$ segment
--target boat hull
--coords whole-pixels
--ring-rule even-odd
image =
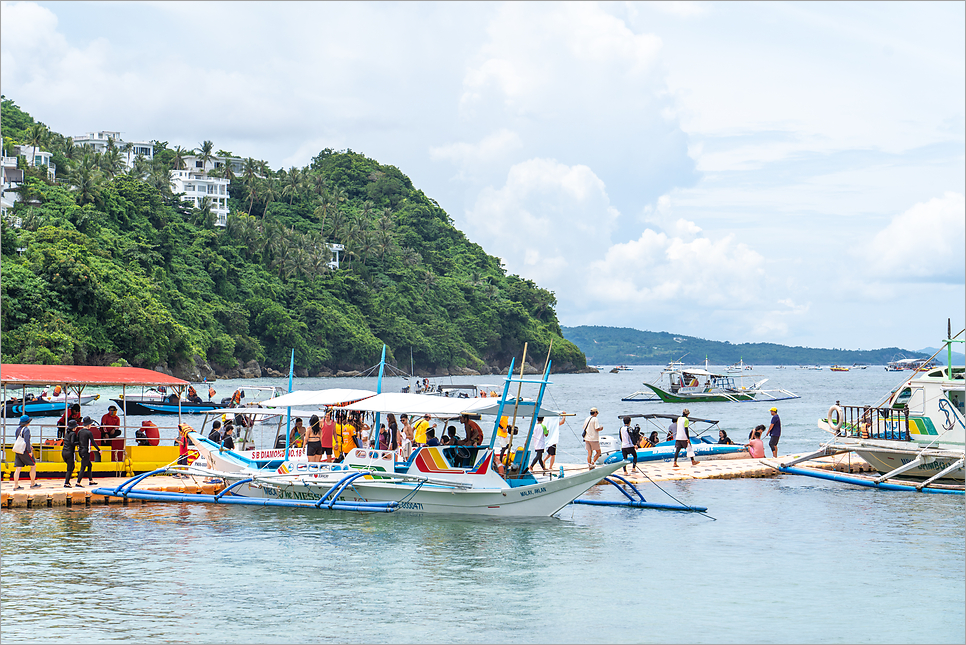
[[[398,512],[410,514],[436,514],[502,517],[549,517],[619,468],[621,463],[603,466],[591,471],[561,478],[554,478],[519,487],[461,489],[430,484],[381,482],[368,477],[357,480],[340,494],[339,501],[398,502]],[[352,471],[335,471],[335,475],[329,475],[317,482],[299,481],[283,484],[249,483],[232,490],[234,495],[262,499],[279,499],[312,501],[322,499],[340,478]]]
[[[676,393],[668,392],[661,388],[649,383],[643,384],[655,393],[660,400],[665,403],[721,402],[750,401],[755,399],[757,392],[745,390],[737,390],[729,392],[701,392],[699,391],[683,393],[680,391]]]
[[[125,414],[141,416],[163,414],[179,415],[179,407],[177,403],[169,403],[156,400],[118,399],[112,399]],[[224,403],[208,402],[199,404],[195,403],[189,403],[182,401],[180,408],[180,414],[204,414],[216,409],[224,407]]]
[[[32,417],[60,416],[64,414],[65,408],[65,402],[61,400],[59,401],[47,401],[41,402],[29,401],[25,404],[21,403],[7,403],[5,415],[9,418],[26,414]],[[99,395],[88,395],[80,397],[79,404],[86,405],[97,399]],[[74,398],[66,405],[71,405],[79,401]]]
[[[850,448],[867,462],[880,474],[885,474],[914,461],[920,451],[905,442],[876,441],[878,442],[860,442]],[[900,474],[901,478],[920,480],[930,479],[963,458],[965,453],[961,450],[955,451],[926,449],[926,462]],[[938,481],[965,484],[964,469],[961,467],[941,477]]]
[[[742,446],[736,445],[708,444],[699,440],[692,442],[696,458],[703,460],[740,459],[749,458],[747,449]],[[637,450],[637,462],[658,461],[668,462],[673,461],[675,449],[674,442],[664,442],[652,448]],[[622,453],[618,451],[604,456],[597,462],[606,464],[619,463],[623,460]],[[679,458],[687,459],[685,451],[681,450]]]

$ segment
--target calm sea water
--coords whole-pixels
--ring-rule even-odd
[[[664,483],[663,490],[685,503],[707,506],[709,516],[571,505],[552,519],[516,521],[326,513],[296,510],[170,505],[2,511],[1,617],[4,642],[573,642],[963,642],[965,637],[964,498],[874,491],[799,477]],[[755,372],[803,397],[777,404],[784,423],[781,454],[812,449],[826,436],[814,424],[836,400],[852,404],[874,404],[902,379],[877,367],[845,374],[765,367]],[[560,461],[581,462],[580,423],[591,406],[599,407],[606,431],[616,428],[618,414],[629,412],[679,412],[677,406],[619,401],[659,372],[655,366],[619,374],[555,375],[549,405],[580,413],[562,430]],[[768,421],[767,404],[692,405],[692,415],[718,419],[733,437],[744,438],[751,427]],[[374,379],[300,379],[296,388],[375,387]],[[645,485],[648,501],[671,501],[664,491]],[[87,413],[101,415],[109,403],[104,395]],[[499,376],[454,381],[500,384]],[[242,381],[216,383],[220,396]],[[600,489],[590,495],[617,499],[616,491]],[[398,389],[402,380],[387,380],[383,391]]]

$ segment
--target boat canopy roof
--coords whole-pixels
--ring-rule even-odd
[[[233,415],[238,414],[253,415],[276,416],[286,416],[289,412],[288,408],[269,408],[253,406],[249,407],[219,408],[204,412],[208,415]],[[296,410],[292,409],[290,414],[294,417],[298,416],[309,417],[320,412],[316,411]]]
[[[619,420],[625,417],[636,418],[642,418],[650,420],[655,419],[677,420],[681,415],[677,414],[648,413],[642,414],[628,414],[618,415]],[[717,420],[704,419],[691,416],[687,418],[692,422],[704,422],[714,424],[718,424]]]
[[[499,399],[494,397],[482,398],[458,398],[406,393],[383,393],[340,407],[352,411],[402,414],[420,416],[426,414],[436,417],[453,418],[462,414],[477,415],[496,415],[499,410]],[[533,416],[535,401],[522,399],[517,410],[517,416]],[[537,416],[552,417],[560,416],[564,413],[541,407]],[[505,416],[512,415],[516,399],[507,399],[503,412]]]
[[[689,374],[699,376],[723,376],[720,374],[710,372],[702,368],[683,368],[679,371]]]
[[[336,388],[320,390],[305,390],[295,391],[261,402],[262,407],[279,407],[300,406],[317,407],[343,405],[373,396],[377,393],[367,390]]]
[[[12,387],[55,384],[74,386],[88,385],[105,386],[125,386],[129,385],[140,386],[188,386],[189,382],[153,370],[131,367],[90,366],[72,365],[46,365],[2,364],[0,368],[0,385]]]

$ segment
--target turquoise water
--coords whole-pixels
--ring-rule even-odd
[[[787,475],[782,478],[677,482],[661,486],[680,501],[709,507],[708,516],[572,505],[551,519],[516,521],[326,513],[295,510],[169,505],[2,511],[2,616],[4,642],[470,642],[964,642],[964,620],[964,501],[962,497],[882,492]],[[763,368],[759,372],[804,398],[778,403],[785,427],[781,453],[811,449],[825,436],[814,424],[831,403],[874,403],[900,380],[880,368],[842,374]],[[619,402],[658,369],[641,368],[620,374],[556,375],[552,401],[578,411],[581,422],[591,404],[599,407],[607,431],[621,412],[676,410],[668,405]],[[706,404],[691,407],[695,415],[718,418],[734,438],[767,419],[767,404]],[[561,461],[580,462],[579,423],[572,421],[561,434]],[[304,379],[300,387],[360,386],[364,380]],[[649,501],[666,502],[671,499],[651,485],[642,488]],[[616,492],[600,489],[590,495],[617,498]],[[478,382],[499,383],[497,377],[480,377]]]

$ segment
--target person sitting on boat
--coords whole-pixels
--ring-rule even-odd
[[[449,445],[458,445],[461,443],[458,438],[457,434],[457,430],[455,426],[449,426],[447,429],[447,433],[445,438],[448,439]],[[477,445],[475,444],[467,444],[465,445]]]
[[[734,443],[728,436],[725,430],[719,430],[719,438],[718,445],[734,445]]]
[[[222,425],[221,421],[215,420],[212,425],[212,429],[207,438],[212,442],[220,444],[222,437],[221,429]]]
[[[236,407],[240,405],[243,394],[240,389],[236,389],[231,398],[231,401],[229,407]]]
[[[203,401],[193,386],[189,386],[187,393],[187,399],[189,403],[199,404],[203,403]]]
[[[224,429],[224,432],[221,441],[220,449],[234,450],[235,446],[234,441],[232,436],[233,432],[233,427],[231,424],[227,424]]]
[[[426,432],[427,439],[426,444],[427,447],[439,446],[440,444],[439,440],[435,437],[435,427],[430,427]]]
[[[177,393],[172,392],[167,398],[168,403],[169,403],[173,405],[177,405],[179,402],[180,398]]]
[[[461,415],[460,420],[463,424],[466,437],[462,444],[463,445],[471,446],[482,445],[484,437],[483,432],[477,423],[464,414],[465,415]]]
[[[656,446],[660,441],[659,435],[657,431],[652,431],[649,437],[643,438],[639,447],[644,448],[650,448]]]
[[[80,404],[76,403],[70,405],[67,411],[64,415],[61,416],[57,422],[58,432],[58,438],[62,440],[69,421],[74,420],[78,426],[80,424],[82,419],[81,408]]]
[[[216,394],[216,390],[212,387],[209,387],[208,394],[208,398],[209,402],[211,401]]]

